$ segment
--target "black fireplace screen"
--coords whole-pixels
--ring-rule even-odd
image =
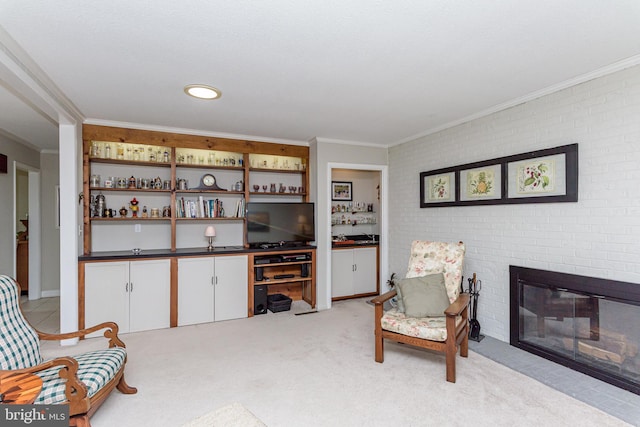
[[[510,340],[512,345],[554,361],[631,391],[640,394],[640,285],[526,268],[511,266],[511,325]]]

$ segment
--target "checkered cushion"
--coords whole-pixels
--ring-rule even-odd
[[[79,368],[77,374],[78,378],[87,386],[88,392],[88,396],[91,397],[115,376],[124,363],[126,356],[126,350],[123,348],[109,348],[109,349],[94,351],[72,357],[79,363]],[[34,403],[37,404],[52,404],[61,403],[66,400],[65,393],[65,380],[61,379],[58,373],[61,367],[54,367],[37,373],[35,373],[43,379],[43,387],[41,392]]]
[[[17,283],[11,278],[5,275],[0,275],[0,370],[11,370],[27,368],[39,364],[42,360],[37,332],[30,326],[21,313],[19,306],[19,295]]]

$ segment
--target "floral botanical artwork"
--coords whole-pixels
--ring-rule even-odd
[[[495,181],[495,174],[494,170],[488,169],[478,169],[480,170],[470,171],[467,174],[467,187],[466,185],[467,197],[473,198],[492,197],[495,195],[495,190],[496,186]]]
[[[553,160],[540,160],[538,161],[519,165],[517,171],[517,193],[540,193],[551,192],[554,190],[555,180],[554,174],[555,168],[555,164]]]
[[[429,200],[448,200],[450,197],[450,179],[449,175],[441,175],[430,177],[428,181],[428,185],[429,190],[428,195]]]

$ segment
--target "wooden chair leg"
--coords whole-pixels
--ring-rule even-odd
[[[460,348],[460,356],[465,358],[468,357],[468,337],[465,337],[461,343]]]
[[[80,415],[71,417],[69,420],[69,424],[70,426],[79,427],[91,427],[90,421],[88,415],[84,414],[85,415]]]
[[[137,388],[129,386],[125,381],[124,376],[123,374],[122,376],[116,387],[121,393],[126,394],[133,394],[137,393]]]
[[[449,382],[456,383],[456,373],[455,360],[456,354],[455,343],[453,350],[447,347],[446,356],[446,380]],[[449,343],[446,345],[449,347]]]
[[[375,361],[383,364],[384,358],[384,344],[382,334],[381,320],[383,315],[383,309],[382,304],[376,304],[374,310],[375,332]]]
[[[383,363],[384,359],[384,344],[383,339],[381,333],[377,333],[377,331],[376,330],[375,339],[375,361],[381,363]]]

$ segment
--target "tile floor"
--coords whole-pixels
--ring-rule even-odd
[[[623,420],[632,425],[640,427],[640,396],[577,372],[545,359],[531,354],[491,337],[486,337],[480,342],[470,341],[470,349],[495,361],[511,368],[590,405]],[[59,332],[59,298],[46,298],[30,301],[24,296],[21,302],[24,313],[33,326],[44,332],[54,333]]]

